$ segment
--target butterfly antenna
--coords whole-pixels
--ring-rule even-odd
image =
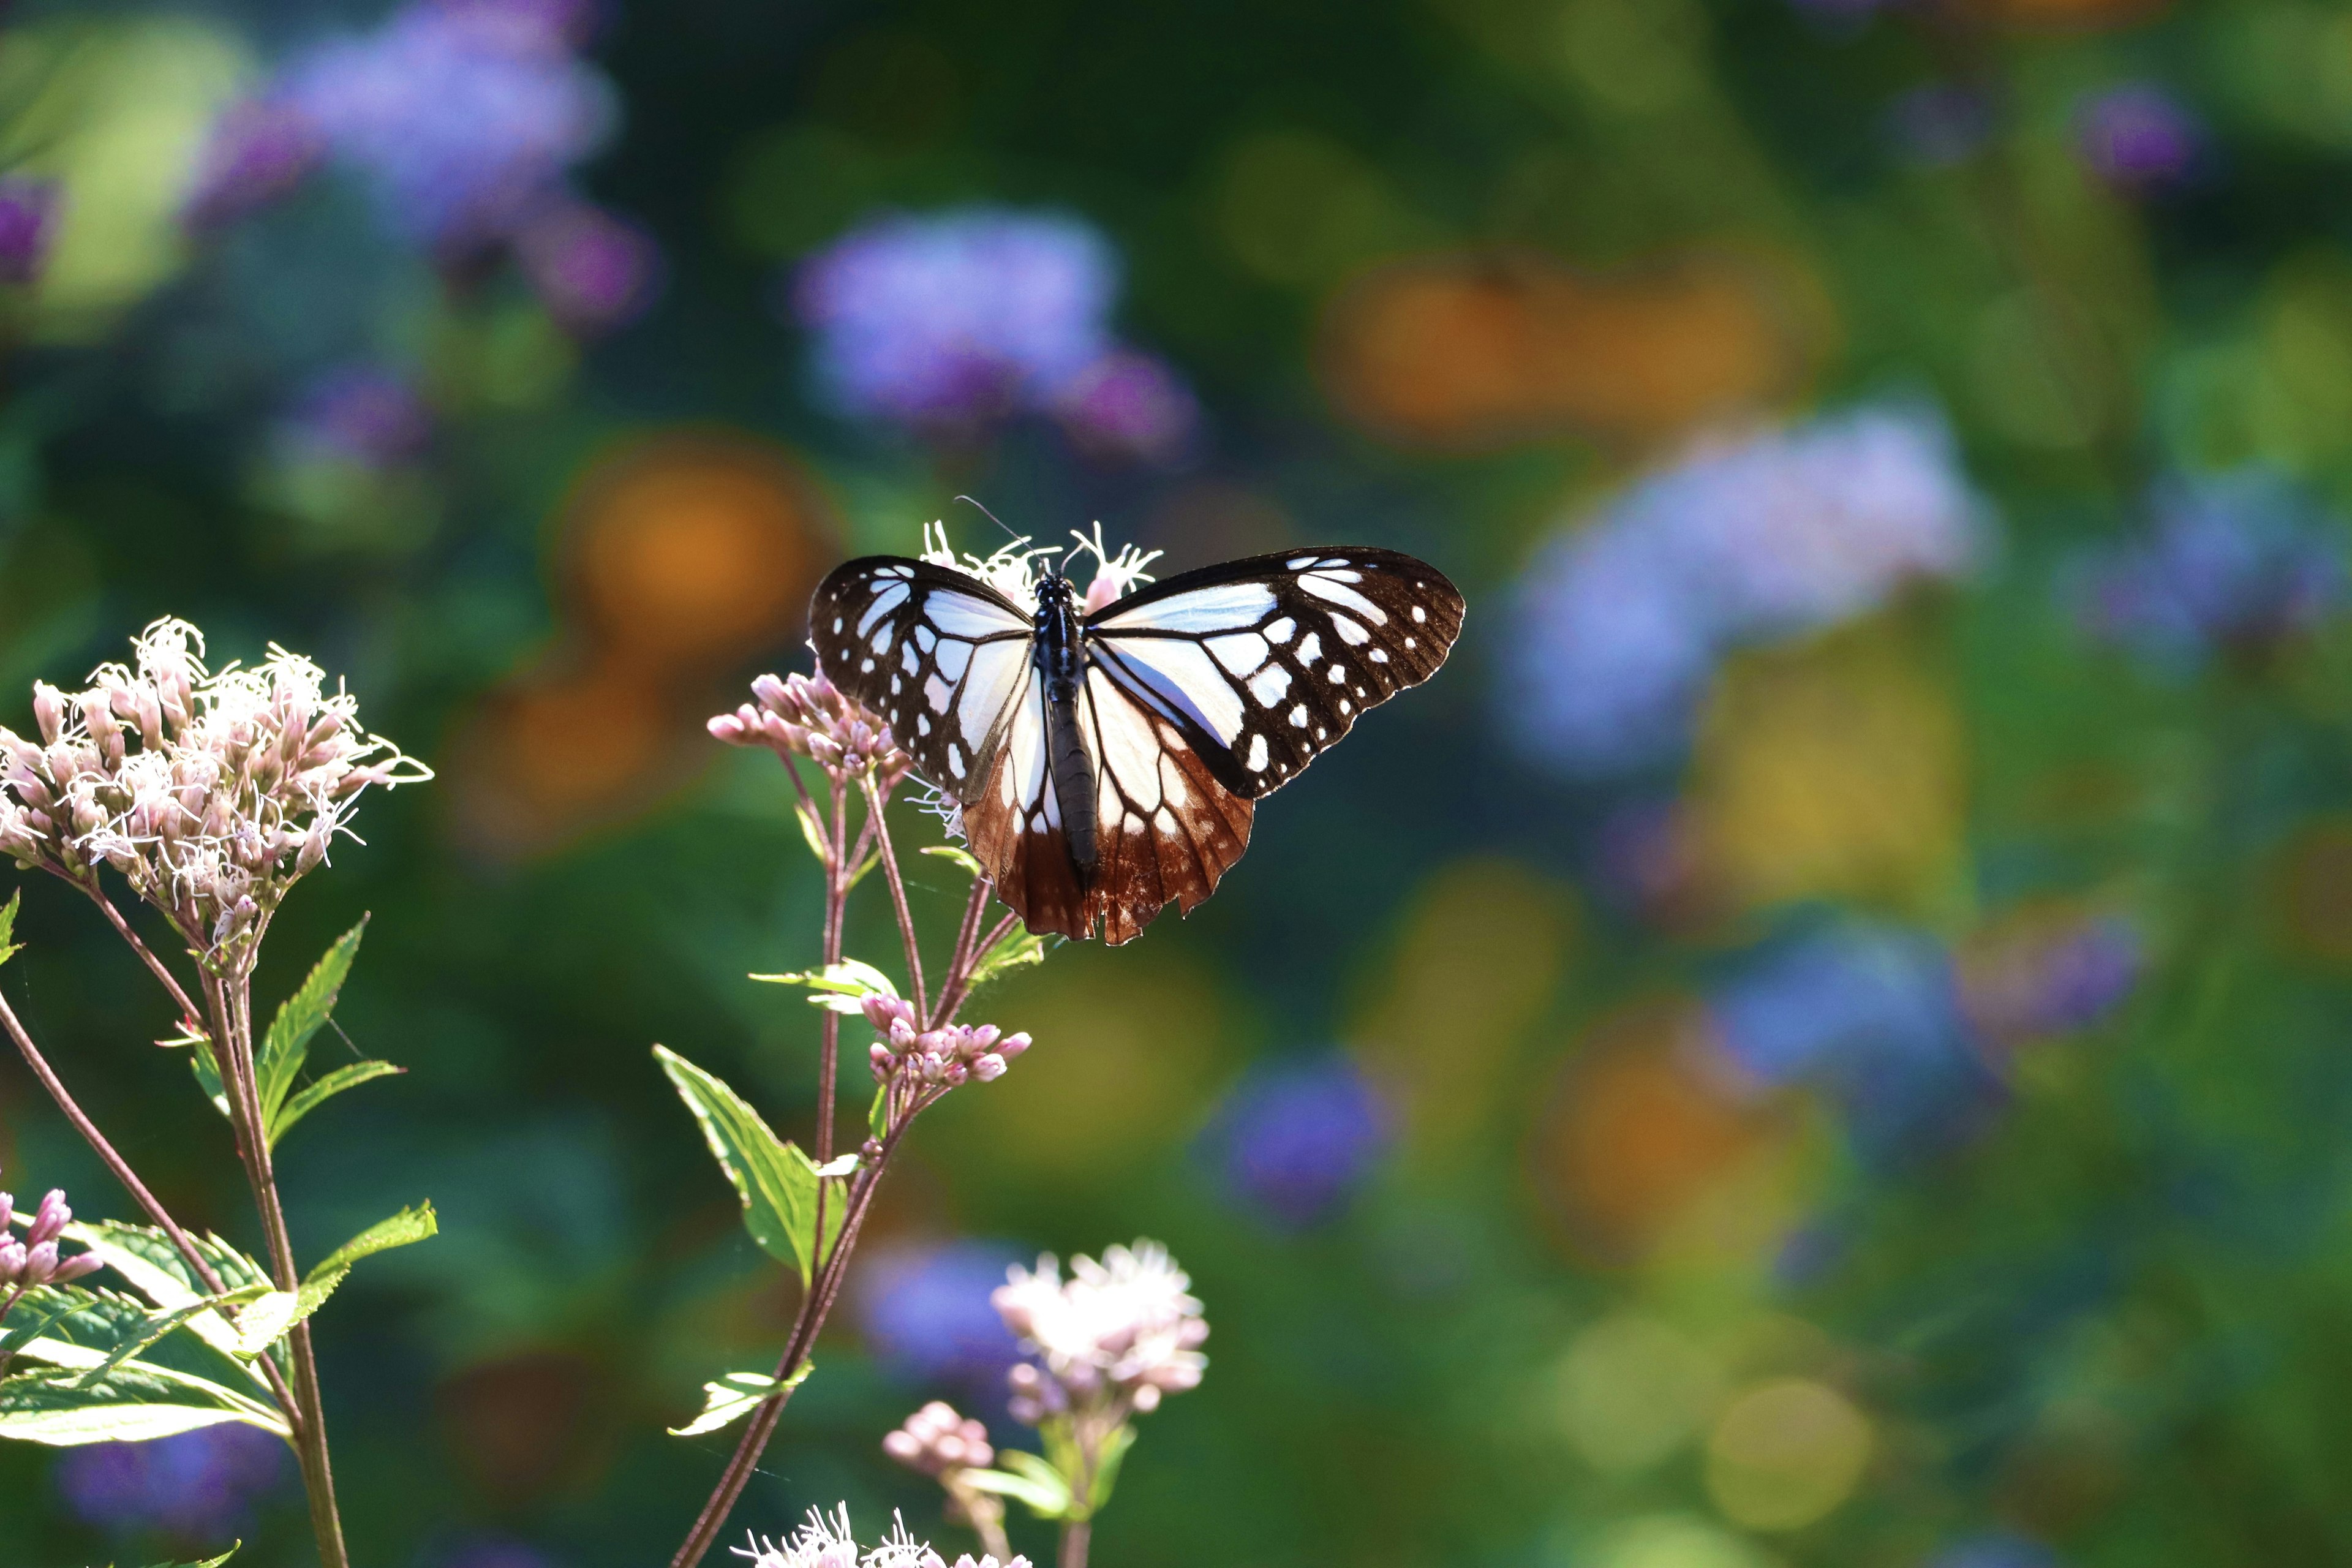
[[[1016,543],[1022,542],[1022,538],[1000,519],[983,504],[969,495],[957,495],[953,500],[971,505],[1006,533]]]

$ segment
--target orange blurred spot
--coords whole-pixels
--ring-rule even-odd
[[[632,448],[593,468],[575,489],[563,521],[582,626],[595,642],[633,664],[659,668],[728,663],[787,637],[802,622],[829,527],[812,488],[800,468],[774,447],[741,438],[693,435],[661,437]]]
[[[2309,956],[2333,963],[2352,963],[2352,822],[2338,817],[2306,828],[2285,850],[2277,876],[2276,900],[2289,942]]]
[[[1549,1110],[1537,1131],[1532,1155],[1538,1184],[1553,1204],[1578,1248],[1602,1262],[1630,1262],[1645,1256],[1674,1221],[1728,1176],[1784,1139],[1788,1119],[1773,1109],[1743,1102],[1703,1065],[1703,1024],[1692,1005],[1675,999],[1637,1004],[1601,1025],[1585,1050],[1562,1073]]]
[[[1375,434],[1401,444],[1476,447],[1574,433],[1643,442],[1785,395],[1803,378],[1811,354],[1792,306],[1799,289],[1754,263],[1697,258],[1638,278],[1589,279],[1533,255],[1442,256],[1376,269],[1342,292],[1326,313],[1319,357],[1323,385],[1341,414]]]
[[[460,831],[482,852],[501,858],[532,857],[651,806],[717,753],[702,727],[725,699],[720,683],[755,656],[783,653],[802,634],[809,592],[831,552],[832,521],[806,472],[781,447],[744,436],[698,430],[637,439],[592,465],[560,509],[553,544],[559,631],[553,646],[483,698],[462,725],[446,771]]]

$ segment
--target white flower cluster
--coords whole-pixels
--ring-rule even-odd
[[[1031,1426],[1076,1407],[1118,1403],[1139,1413],[1153,1410],[1164,1394],[1197,1387],[1207,1362],[1198,1348],[1209,1334],[1201,1302],[1188,1293],[1189,1279],[1160,1244],[1139,1240],[1132,1249],[1116,1245],[1107,1249],[1101,1261],[1076,1257],[1066,1280],[1053,1256],[1043,1257],[1034,1273],[1015,1266],[991,1300],[1004,1322],[1040,1359],[1041,1364],[1024,1363],[1012,1370],[1013,1415]]]
[[[949,1563],[929,1545],[912,1539],[901,1519],[895,1523],[892,1535],[863,1552],[856,1542],[845,1503],[831,1516],[813,1508],[801,1530],[781,1542],[752,1536],[750,1547],[733,1549],[734,1554],[748,1560],[751,1568],[950,1568]],[[951,1568],[1031,1568],[1027,1558],[1017,1556],[1003,1563],[992,1555],[975,1560],[967,1554],[957,1559]]]
[[[364,789],[427,780],[430,771],[357,725],[355,699],[340,689],[329,696],[320,667],[275,645],[259,666],[206,670],[202,633],[184,620],[162,619],[134,639],[135,667],[102,665],[87,690],[69,693],[38,683],[33,696],[37,742],[0,728],[0,855],[87,885],[101,865],[117,870],[220,969],[246,952],[293,882],[325,860]]]
[[[1052,548],[1032,546],[1028,535],[1015,538],[985,558],[957,552],[950,545],[943,522],[926,525],[921,560],[980,579],[1024,608],[1034,602],[1041,561],[1053,557]],[[1085,595],[1081,613],[1092,613],[1134,591],[1139,584],[1153,581],[1147,569],[1163,552],[1156,551],[1145,552],[1129,544],[1112,554],[1102,538],[1101,524],[1097,521],[1092,538],[1074,530],[1071,536],[1076,542],[1073,553],[1092,554],[1098,566]]]

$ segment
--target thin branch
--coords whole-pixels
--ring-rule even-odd
[[[992,885],[983,878],[975,875],[946,973],[942,976],[939,1012],[925,1021],[928,1028],[939,1028],[951,1021],[948,1005],[953,989],[961,984],[977,956],[975,943]]]
[[[887,885],[903,944],[912,993],[914,1016],[926,1019],[929,1012],[921,955],[905,888],[885,813],[887,802],[869,777],[864,785],[869,821],[874,826]]]
[[[953,1018],[970,994],[971,973],[981,958],[990,952],[1019,924],[1021,916],[1008,912],[973,948],[968,958],[964,972],[957,976],[952,985],[943,991],[940,1005],[940,1015],[937,1024],[943,1024]]]

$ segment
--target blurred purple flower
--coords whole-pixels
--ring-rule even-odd
[[[1892,1158],[1920,1145],[1921,1133],[1948,1133],[1967,1124],[1995,1086],[1973,1045],[1949,954],[1931,937],[1889,926],[1854,923],[1808,934],[1769,950],[1713,992],[1706,1002],[1721,1049],[1743,1077],[1759,1089],[1813,1082],[1835,1092],[1845,1105],[1852,1131],[1866,1152]]]
[[[643,313],[659,289],[660,253],[653,239],[640,227],[588,204],[566,201],[553,204],[531,219],[516,237],[515,249],[524,271],[551,314],[573,328],[602,328],[621,325]]]
[[[1188,387],[1171,367],[1155,356],[1130,350],[1116,350],[1081,371],[1064,390],[1058,399],[1061,420],[1080,446],[1112,455],[1164,463],[1181,455],[1198,425],[1199,406]]]
[[[2106,184],[2128,194],[2144,194],[2175,184],[2191,174],[2203,155],[2208,136],[2200,119],[2160,85],[2144,82],[2116,86],[2084,98],[2074,113],[2074,139],[2082,160]]]
[[[2138,935],[2127,921],[2112,917],[2084,921],[2049,939],[1998,948],[1980,961],[1965,963],[1960,973],[1964,1008],[1978,1031],[1990,1039],[2018,1041],[2073,1032],[2096,1025],[2129,996],[2141,976],[2145,956]]]
[[[1051,408],[1114,347],[1107,321],[1118,285],[1116,258],[1101,233],[1077,218],[974,206],[929,217],[889,216],[866,223],[802,266],[792,296],[798,319],[814,334],[815,369],[824,395],[844,414],[919,426],[967,425],[1021,411]]]
[[[603,146],[616,121],[615,100],[607,78],[572,53],[576,6],[466,0],[416,0],[372,34],[323,45],[293,62],[276,95],[310,121],[333,156],[367,174],[387,223],[417,242],[457,250],[503,238],[560,188],[569,168]]]
[[[289,1475],[289,1455],[281,1439],[240,1423],[226,1423],[144,1443],[108,1443],[71,1449],[60,1458],[53,1474],[69,1511],[87,1523],[121,1534],[152,1529],[192,1542],[220,1545],[250,1531],[254,1505],[281,1485]]]
[[[301,109],[278,99],[264,98],[232,105],[214,124],[199,157],[182,219],[194,229],[213,228],[257,209],[293,189],[321,162],[327,147],[320,126]]]
[[[540,1549],[521,1541],[505,1537],[488,1536],[467,1539],[430,1559],[434,1568],[556,1568],[557,1560]]]
[[[302,388],[280,426],[281,438],[300,456],[335,459],[371,468],[384,468],[416,456],[431,439],[432,416],[405,376],[369,363],[339,365],[315,376]]]
[[[1732,443],[1704,443],[1679,463],[1633,485],[1588,526],[1560,535],[1539,553],[1521,582],[1504,671],[1514,731],[1537,757],[1573,774],[1604,774],[1669,760],[1684,742],[1717,658],[1735,646],[1796,636],[1871,610],[1913,579],[1958,577],[1974,567],[1986,547],[1985,510],[1962,476],[1948,428],[1930,413],[1873,406]]]
[[[913,1249],[876,1249],[865,1261],[857,1299],[858,1317],[868,1345],[887,1373],[908,1384],[950,1384],[1001,1401],[1003,1373],[1022,1357],[1019,1345],[991,1303],[992,1293],[1006,1282],[1008,1267],[1022,1257],[1015,1249],[999,1243],[967,1239]]]
[[[1391,1142],[1393,1123],[1388,1109],[1346,1055],[1333,1050],[1307,1060],[1267,1063],[1252,1069],[1226,1096],[1203,1136],[1202,1143],[1232,1196],[1280,1226],[1300,1229],[1333,1216],[1370,1173]]]
[[[0,282],[22,285],[37,281],[45,266],[54,236],[61,198],[61,189],[55,181],[20,176],[0,176]]]
[[[2061,1568],[2061,1559],[2044,1544],[2019,1536],[2000,1532],[1975,1538],[1948,1547],[1929,1561],[1928,1568]]]
[[[2080,623],[2095,637],[2131,647],[2158,666],[2192,670],[2222,647],[2258,647],[2311,628],[2336,610],[2345,598],[2346,574],[2341,527],[2284,479],[2258,468],[2221,476],[2167,481],[2152,495],[2153,533],[2145,542],[2114,547],[2079,560],[2061,582]]]
[[[1885,126],[1890,139],[1905,160],[1921,166],[1938,168],[1958,164],[1975,154],[1990,140],[1995,126],[1993,101],[1982,89],[1948,82],[1937,82],[1913,89],[1895,99],[1886,110]]]

